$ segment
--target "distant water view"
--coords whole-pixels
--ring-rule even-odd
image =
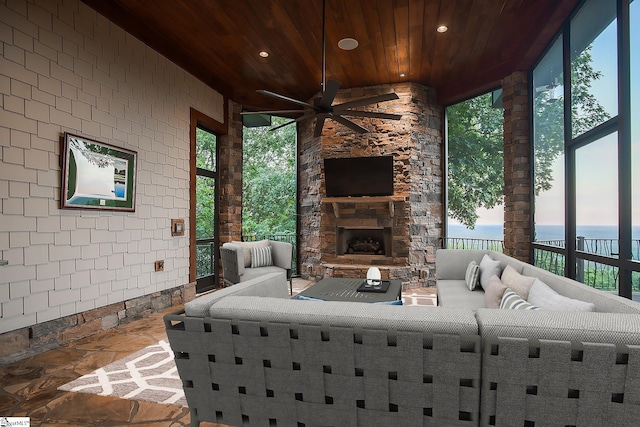
[[[467,238],[487,240],[503,240],[503,226],[499,224],[487,225],[477,225],[474,230],[468,229],[462,225],[454,224],[450,224],[449,227],[448,237],[455,238]],[[617,226],[579,226],[577,229],[577,236],[581,236],[587,239],[610,239],[618,241],[618,230]],[[536,241],[564,240],[564,226],[560,225],[538,225],[536,228]],[[640,226],[633,227],[632,238],[634,241],[633,248],[634,258],[638,260],[638,254],[640,243]],[[613,246],[617,247],[617,244]]]

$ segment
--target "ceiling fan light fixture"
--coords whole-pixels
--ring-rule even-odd
[[[440,33],[444,33],[444,32],[448,31],[448,27],[445,25],[441,25],[436,28],[436,31]]]
[[[338,47],[343,50],[348,51],[352,50],[358,47],[359,44],[357,40],[352,38],[342,38],[338,43]]]

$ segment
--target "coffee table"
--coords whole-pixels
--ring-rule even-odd
[[[357,292],[358,287],[364,283],[365,279],[343,278],[325,278],[305,290],[296,296],[297,299],[316,299],[330,301],[340,301],[395,304],[402,305],[401,295],[402,287],[402,281],[398,280],[391,280],[388,289],[384,292]]]

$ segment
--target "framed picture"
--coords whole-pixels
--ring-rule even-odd
[[[62,173],[61,208],[73,208],[135,211],[135,194],[136,186],[137,152],[117,147],[65,132],[64,137],[62,156],[63,160]]]

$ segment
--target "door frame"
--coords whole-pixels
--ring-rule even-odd
[[[190,156],[189,160],[190,166],[190,184],[189,188],[190,194],[189,201],[189,281],[197,283],[196,270],[196,254],[197,250],[196,243],[196,178],[197,174],[196,157],[196,149],[197,129],[199,128],[215,134],[217,137],[216,173],[220,170],[219,157],[219,147],[221,136],[228,134],[228,127],[226,123],[222,123],[192,108],[190,110]],[[219,173],[216,182],[216,204],[215,208],[216,212],[216,222],[214,226],[214,238],[216,242],[214,246],[214,287],[219,283],[218,270],[218,265],[219,221]]]

